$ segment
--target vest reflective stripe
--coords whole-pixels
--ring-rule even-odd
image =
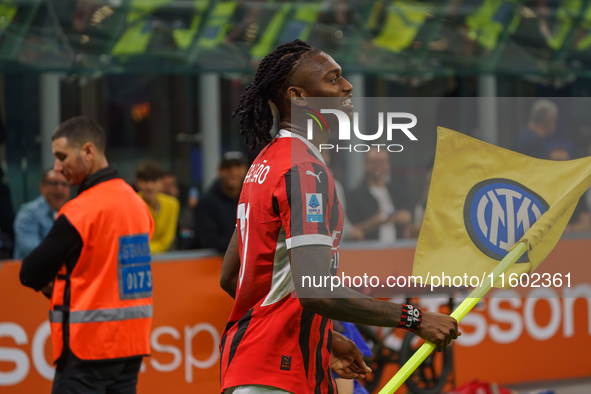
[[[104,309],[70,312],[69,324],[76,323],[103,322],[152,317],[153,313],[153,309],[152,305],[146,305],[144,306],[139,306],[123,308]],[[49,317],[49,321],[53,323],[63,323],[63,311],[57,310],[50,310]]]
[[[137,306],[124,308],[104,309],[81,311],[75,311],[70,313],[70,324],[79,323],[98,322],[117,321],[130,319],[145,318],[152,317],[153,310],[152,305],[146,305],[142,306]]]
[[[63,321],[63,311],[55,310],[50,310],[49,313],[49,321],[52,323],[62,323]]]

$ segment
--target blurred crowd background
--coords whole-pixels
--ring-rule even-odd
[[[427,107],[437,123],[498,145],[543,159],[568,160],[591,154],[591,115],[588,111],[591,93],[591,0],[424,0],[320,1],[114,0],[1,0],[0,5],[0,138],[3,181],[0,188],[0,246],[2,258],[23,258],[35,237],[41,237],[60,205],[76,194],[52,168],[51,133],[60,122],[76,115],[86,115],[98,121],[108,134],[107,155],[124,178],[135,187],[151,208],[159,230],[151,248],[155,252],[202,248],[224,251],[233,229],[241,182],[257,152],[249,152],[238,133],[238,121],[231,116],[240,95],[253,76],[260,59],[279,44],[299,38],[328,52],[339,62],[357,97],[429,98]],[[417,237],[424,209],[434,152],[434,127],[423,145],[407,154],[366,153],[353,154],[327,153],[350,224],[343,240],[350,242],[396,242]],[[567,232],[584,234],[591,231],[590,195],[582,199]],[[519,101],[471,100],[472,97],[525,97]]]

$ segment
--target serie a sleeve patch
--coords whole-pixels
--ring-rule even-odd
[[[314,223],[323,222],[323,212],[322,193],[306,193],[306,220],[310,223]]]

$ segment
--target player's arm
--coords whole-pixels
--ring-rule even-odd
[[[235,298],[240,266],[240,260],[238,246],[238,234],[236,228],[230,242],[227,248],[223,261],[222,270],[220,280],[220,285],[224,291],[225,291],[233,298]]]
[[[314,164],[300,163],[290,169],[279,183],[274,193],[276,212],[280,215],[286,234],[286,242],[289,252],[293,283],[302,306],[325,317],[355,323],[378,326],[399,327],[404,317],[404,324],[410,329],[415,329],[418,335],[434,343],[437,350],[441,350],[457,337],[458,333],[456,320],[446,315],[424,312],[421,319],[418,310],[416,318],[408,307],[403,311],[402,305],[370,298],[346,287],[331,288],[331,249],[334,242],[328,220],[328,214],[332,208],[329,204],[330,199],[334,192],[330,187],[331,183],[326,170]],[[310,282],[315,278],[328,278],[328,286],[314,287]],[[308,284],[303,282],[307,278]],[[312,177],[309,172],[314,173]]]
[[[401,305],[368,297],[356,291],[346,287],[337,287],[331,289],[329,279],[329,286],[313,287],[315,286],[305,286],[308,276],[330,276],[331,247],[320,245],[307,245],[290,249],[290,258],[293,280],[301,305],[305,308],[329,318],[355,323],[375,326],[400,327],[402,309]],[[452,340],[457,338],[459,334],[456,320],[448,315],[422,311],[422,320],[415,333],[422,338],[435,344],[437,352],[443,350]]]

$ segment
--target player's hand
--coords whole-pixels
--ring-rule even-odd
[[[371,372],[371,369],[365,364],[362,354],[353,341],[350,340],[339,333],[333,331],[332,344],[332,348],[330,360],[330,367],[340,378],[351,379],[364,378],[366,374]]]
[[[419,329],[415,331],[417,335],[423,339],[436,345],[435,351],[441,351],[446,348],[449,344],[461,334],[458,330],[457,320],[450,316],[444,314],[424,311],[422,311],[422,320]]]

